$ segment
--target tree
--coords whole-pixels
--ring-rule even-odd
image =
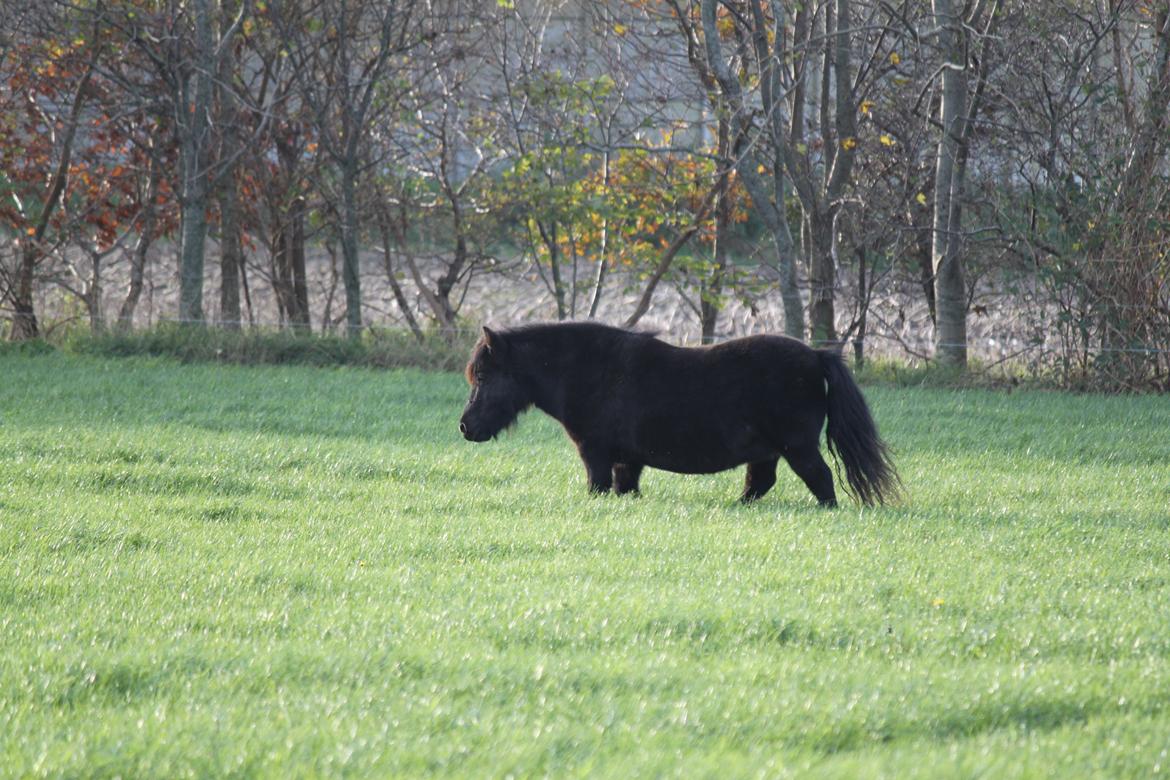
[[[331,186],[336,188],[346,302],[347,332],[354,338],[362,332],[362,304],[359,248],[360,242],[359,187],[370,166],[369,144],[373,115],[390,105],[381,95],[387,84],[395,83],[389,72],[419,40],[415,14],[421,4],[396,0],[376,3],[369,0],[315,0],[307,4],[289,1],[279,3],[280,11],[275,17],[287,46],[300,95],[312,120],[316,140],[332,171]]]
[[[315,182],[320,181],[321,161],[313,122],[298,91],[298,78],[290,64],[279,15],[296,11],[296,5],[261,4],[241,28],[235,52],[223,59],[225,75],[220,82],[221,158],[235,161],[219,189],[219,212],[221,235],[221,315],[225,321],[240,320],[240,291],[248,303],[246,248],[256,245],[265,248],[268,261],[257,266],[271,286],[280,322],[302,332],[311,329],[305,243],[310,240],[309,220],[319,204]],[[240,64],[232,69],[225,66],[234,61]]]
[[[219,321],[222,327],[239,329],[242,318],[239,293],[244,265],[244,251],[239,196],[240,180],[242,173],[243,139],[240,126],[242,116],[237,95],[237,76],[241,70],[237,63],[237,54],[243,47],[244,24],[234,40],[224,40],[218,63],[218,71],[213,90],[213,108],[219,128],[215,155],[222,163],[222,170],[217,180],[214,194],[219,213],[220,279]],[[234,16],[238,15],[242,6],[233,0],[221,0],[220,25],[229,24]],[[226,32],[221,30],[218,35],[223,40]]]
[[[837,340],[835,313],[837,220],[852,173],[857,149],[857,117],[859,101],[855,93],[853,66],[854,32],[851,1],[837,0],[822,5],[812,19],[801,20],[809,12],[803,4],[797,12],[793,33],[799,63],[794,70],[792,141],[778,145],[803,210],[807,240],[810,283],[809,317],[812,344],[834,344]],[[821,78],[817,126],[822,157],[814,163],[802,150],[811,147],[805,139],[802,115],[807,67],[815,42],[816,31],[823,36],[820,73]],[[812,22],[818,18],[823,20],[819,31]]]
[[[248,146],[243,138],[227,158],[216,156],[217,134],[223,123],[216,110],[217,81],[222,105],[225,80],[232,69],[230,60],[236,36],[251,12],[251,2],[243,2],[235,7],[204,0],[187,3],[170,0],[160,5],[145,4],[130,0],[121,0],[109,6],[100,6],[91,13],[122,44],[121,55],[104,62],[104,73],[120,87],[125,105],[148,114],[164,108],[168,116],[165,125],[173,134],[172,142],[177,150],[178,176],[173,188],[178,198],[180,216],[178,321],[189,325],[204,322],[204,265],[209,211],[221,180],[231,173],[240,150]]]
[[[961,250],[962,234],[962,214],[970,141],[987,76],[992,30],[997,20],[999,0],[981,0],[971,3],[965,14],[952,0],[933,0],[934,15],[943,62],[940,68],[941,95],[939,105],[940,132],[934,187],[934,212],[932,250],[935,286],[936,328],[936,353],[941,362],[963,368],[967,362],[967,333],[966,322],[968,301]],[[970,32],[980,27],[982,32],[977,41]]]
[[[398,127],[391,120],[379,123],[379,135],[386,150],[380,180],[386,194],[377,210],[385,239],[393,238],[401,261],[443,335],[451,339],[455,334],[462,294],[472,275],[490,260],[488,248],[499,226],[488,204],[492,184],[490,177],[505,156],[499,141],[500,130],[490,111],[493,96],[490,81],[484,78],[491,60],[483,39],[493,34],[500,10],[489,8],[482,12],[474,5],[459,4],[460,13],[431,18],[406,75],[403,93],[392,98],[413,120],[408,128]],[[432,262],[424,269],[419,252],[408,249],[408,234],[412,228],[438,238],[426,253]],[[394,255],[384,239],[386,270],[399,306],[409,323],[411,316],[394,274]]]
[[[713,344],[719,311],[719,301],[728,267],[727,247],[734,209],[730,171],[724,171],[719,174],[717,192],[715,230],[712,242],[713,250],[713,262],[709,273],[702,281],[700,291],[700,339],[703,344]],[[730,124],[725,111],[719,113],[716,154],[718,159],[725,160],[730,158],[731,141],[730,136]]]
[[[1164,176],[1152,172],[1165,172],[1170,145],[1167,137],[1170,130],[1170,3],[1163,0],[1147,5],[1149,20],[1145,27],[1151,53],[1145,66],[1144,98],[1138,108],[1127,90],[1122,69],[1117,68],[1118,93],[1123,99],[1134,130],[1130,142],[1122,146],[1125,161],[1120,171],[1118,184],[1100,221],[1105,232],[1095,236],[1102,251],[1088,267],[1087,280],[1099,299],[1103,349],[1097,365],[1110,387],[1130,389],[1143,386],[1149,376],[1162,374],[1162,383],[1170,387],[1170,382],[1170,281],[1170,266],[1164,234],[1167,226],[1166,212],[1170,205],[1170,188]]]
[[[710,217],[720,199],[727,200],[729,171],[718,169],[717,162],[710,157],[663,151],[673,145],[669,133],[661,146],[621,152],[615,160],[605,192],[610,201],[605,217],[614,255],[638,271],[642,281],[642,290],[633,310],[624,321],[624,327],[633,328],[649,310],[657,288],[671,270],[683,249],[698,238],[710,237]],[[695,259],[691,263],[701,274],[708,263]],[[589,240],[596,241],[596,233],[585,232]],[[600,184],[596,173],[592,180]]]
[[[780,293],[784,304],[785,332],[794,338],[805,338],[805,322],[798,282],[796,250],[786,211],[789,182],[781,146],[786,143],[787,133],[781,65],[786,60],[780,55],[785,43],[784,6],[775,3],[771,30],[759,0],[751,0],[748,16],[724,14],[722,24],[717,0],[702,0],[700,9],[677,0],[667,0],[686,42],[688,58],[715,111],[722,112],[729,124],[729,137],[734,139],[730,158],[723,163],[734,166],[750,196],[753,209],[767,228],[774,246],[780,278]],[[755,64],[764,116],[762,126],[755,124],[752,100],[745,94],[741,78],[733,68],[747,68]],[[735,35],[736,53],[732,63],[723,52],[723,29]]]
[[[492,40],[495,73],[504,88],[497,119],[510,162],[505,178],[506,197],[516,218],[519,241],[554,300],[558,320],[577,316],[583,276],[580,228],[588,210],[601,204],[587,202],[582,183],[600,164],[604,180],[613,138],[612,107],[625,101],[618,82],[610,73],[597,73],[587,53],[588,37],[575,30],[573,35],[563,34],[559,48],[552,43],[551,21],[558,3],[540,2],[528,7],[511,6],[503,11]],[[599,146],[598,128],[607,132],[599,156],[592,149]],[[604,281],[604,270],[597,271],[593,298],[598,299],[597,280]]]
[[[37,338],[40,332],[33,296],[38,265],[53,252],[54,245],[66,241],[68,217],[62,208],[74,180],[74,159],[78,145],[86,140],[80,132],[85,119],[84,110],[94,94],[91,87],[99,48],[93,38],[81,35],[75,17],[55,17],[49,31],[39,30],[7,51],[9,74],[1,89],[12,106],[22,106],[20,113],[6,111],[0,120],[0,220],[13,237],[14,267],[0,267],[0,288],[11,311],[10,340]],[[75,38],[67,35],[68,31],[79,33]]]

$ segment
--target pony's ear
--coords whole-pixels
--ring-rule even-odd
[[[484,345],[489,351],[498,356],[504,351],[505,344],[501,336],[486,325],[482,327],[482,334]]]

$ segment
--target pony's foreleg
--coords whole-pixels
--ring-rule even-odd
[[[619,463],[614,465],[612,471],[614,492],[619,495],[640,492],[639,485],[640,476],[644,465],[633,463]]]
[[[613,484],[613,471],[614,463],[611,457],[582,442],[578,447],[580,456],[586,468],[590,493],[602,493],[610,491]]]
[[[813,446],[791,451],[785,457],[790,467],[797,474],[815,496],[822,507],[837,507],[832,473],[817,448]]]
[[[744,490],[740,500],[744,503],[749,503],[762,497],[769,491],[776,481],[775,471],[779,459],[774,459],[750,463],[747,465]]]

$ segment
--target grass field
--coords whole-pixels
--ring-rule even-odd
[[[494,445],[467,445],[455,429],[466,391],[458,375],[303,368],[254,368],[8,353],[0,361],[0,777],[496,776],[1143,777],[1170,772],[1170,405],[1166,398],[869,388],[874,414],[897,455],[910,500],[896,509],[820,511],[790,473],[756,506],[736,505],[742,472],[693,478],[648,471],[640,498],[588,497],[575,453],[555,424],[534,414]]]

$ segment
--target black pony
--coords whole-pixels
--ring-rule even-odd
[[[591,491],[637,492],[641,471],[645,466],[681,473],[714,473],[747,463],[743,502],[763,497],[774,484],[777,461],[783,457],[823,506],[836,506],[832,473],[819,452],[820,433],[827,417],[827,446],[843,465],[851,493],[864,504],[884,503],[898,494],[898,477],[861,394],[839,355],[780,336],[751,336],[704,348],[679,348],[651,336],[588,322],[529,326],[497,332],[485,327],[465,372],[472,390],[458,427],[467,440],[479,442],[493,438],[533,405],[561,422],[578,449],[585,466]]]

